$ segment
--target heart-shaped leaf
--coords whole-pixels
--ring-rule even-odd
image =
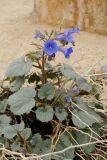
[[[48,84],[46,84],[42,87],[40,89],[38,95],[40,99],[45,99],[46,98],[48,100],[54,99],[53,98],[55,94],[55,90],[54,87],[50,84],[46,83]]]
[[[66,77],[70,79],[75,80],[76,78],[77,73],[72,69],[73,68],[67,65],[64,65],[61,69],[62,74]]]
[[[16,137],[17,132],[16,131],[12,125],[10,125],[6,127],[5,128],[3,132],[5,137],[9,139],[12,139],[15,135]]]
[[[19,58],[12,62],[14,63],[10,64],[10,67],[9,65],[8,69],[6,73],[6,77],[16,77],[14,76],[18,77],[16,76],[22,76],[28,73],[30,70],[32,66],[32,62],[31,59],[26,58],[26,59],[25,61],[25,57],[20,57],[22,58]]]
[[[34,106],[35,106],[35,102],[34,98],[36,94],[36,92],[34,88],[32,87],[24,87],[26,88],[21,88],[20,90],[9,97],[9,101],[10,107],[11,110],[14,114],[19,115],[26,113],[29,113]]]
[[[58,121],[62,121],[66,119],[67,117],[67,111],[63,108],[59,108],[58,106],[55,110],[55,113],[56,117],[60,120]]]
[[[42,122],[47,122],[53,119],[54,111],[53,113],[53,108],[51,106],[47,106],[45,107],[39,107],[36,111],[36,115],[37,119],[41,121]]]
[[[6,138],[10,139],[17,135],[17,132],[19,132],[23,130],[24,128],[24,124],[22,121],[20,124],[10,125],[6,126],[3,131],[3,135],[4,134]]]

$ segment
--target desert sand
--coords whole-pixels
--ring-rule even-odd
[[[12,60],[25,54],[30,50],[34,50],[34,49],[31,44],[34,39],[34,34],[36,29],[50,28],[50,27],[43,25],[38,25],[34,23],[33,16],[32,17],[33,9],[33,0],[0,0],[0,73],[4,73],[9,64]],[[74,68],[80,72],[81,73],[83,73],[87,71],[91,68],[98,68],[103,65],[107,63],[107,36],[104,36],[96,34],[84,32],[82,32],[78,35],[75,35],[76,47],[74,48],[74,52],[69,60],[65,60],[63,56],[63,55],[60,54],[57,58],[57,62],[64,62],[64,61],[74,66]]]

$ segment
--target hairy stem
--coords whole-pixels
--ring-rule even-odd
[[[45,64],[46,59],[45,58],[44,54],[43,52],[42,61],[42,66],[41,70],[42,72],[42,83],[45,84],[46,82],[46,75],[44,66]]]

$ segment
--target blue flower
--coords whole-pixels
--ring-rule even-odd
[[[36,33],[34,37],[35,39],[40,38],[44,39],[45,38],[45,34],[44,36],[40,31],[36,31]]]
[[[70,96],[66,96],[66,102],[69,103],[71,102],[71,97]]]
[[[56,37],[56,40],[61,41],[65,41],[65,42],[74,44],[74,42],[72,34],[75,33],[79,33],[79,29],[80,28],[76,27],[72,29],[68,29],[67,31],[60,35]]]
[[[74,27],[76,28],[70,29],[68,31],[69,33],[80,33],[80,31],[79,27]],[[67,32],[67,31],[66,31],[66,32]]]
[[[47,40],[44,45],[44,49],[43,49],[45,53],[49,56],[51,56],[58,51],[58,47],[56,42],[52,40]]]
[[[66,59],[69,59],[71,54],[73,51],[72,47],[68,48],[64,48],[60,47],[59,48],[58,50],[64,53]]]

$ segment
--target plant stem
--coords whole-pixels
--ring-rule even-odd
[[[46,78],[45,71],[44,67],[46,59],[45,58],[44,53],[43,52],[42,61],[42,69],[41,67],[42,75],[42,83],[45,84],[46,82]]]
[[[40,68],[40,66],[34,65],[33,66],[33,67],[41,69]]]

